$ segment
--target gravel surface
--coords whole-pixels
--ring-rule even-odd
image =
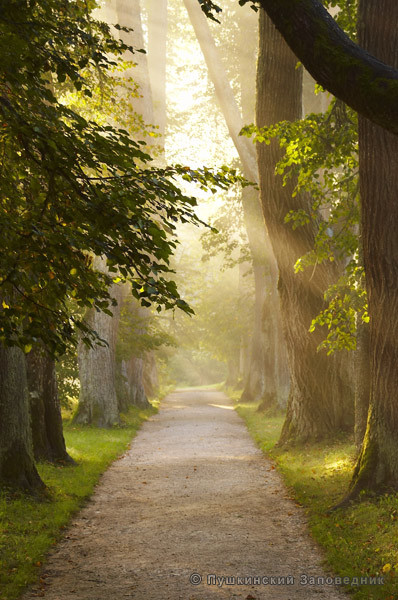
[[[320,551],[308,535],[303,510],[291,500],[278,474],[252,441],[243,423],[223,393],[209,390],[180,390],[170,395],[162,404],[160,412],[145,423],[131,445],[131,449],[104,474],[91,500],[73,521],[64,538],[50,554],[43,573],[45,584],[24,594],[23,600],[43,596],[49,600],[121,600],[127,598],[142,600],[202,600],[223,599],[290,600],[295,599],[342,600],[349,597],[331,584],[303,585],[304,576],[327,577],[321,566],[322,559]]]

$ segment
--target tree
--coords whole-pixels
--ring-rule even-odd
[[[359,122],[359,152],[363,250],[368,296],[370,321],[369,325],[370,395],[367,429],[358,461],[355,468],[348,498],[354,497],[363,489],[369,488],[380,492],[386,485],[398,489],[398,411],[396,401],[398,382],[396,366],[398,357],[398,321],[397,317],[398,297],[398,243],[396,234],[398,219],[398,209],[396,199],[398,191],[398,178],[397,165],[398,141],[397,137],[361,116]],[[376,5],[361,1],[359,7],[359,40],[362,46],[384,61],[398,68],[398,4],[392,0],[383,0]]]
[[[61,411],[54,360],[45,349],[38,346],[26,355],[28,391],[29,390],[31,425],[34,457],[36,461],[41,460],[62,463],[70,463],[74,462],[67,452],[63,432]]]
[[[36,469],[33,458],[32,437],[29,415],[28,392],[25,358],[23,353],[18,347],[8,348],[0,345],[0,481],[0,485],[20,488],[29,491],[43,490],[44,486]]]
[[[82,321],[71,317],[65,300],[72,297],[79,306],[105,309],[112,303],[107,290],[118,268],[122,278],[132,278],[134,296],[147,304],[154,300],[166,308],[187,306],[179,297],[173,282],[164,276],[168,269],[167,263],[177,242],[172,239],[177,221],[197,220],[193,212],[195,200],[184,195],[174,182],[177,176],[188,177],[212,188],[225,178],[202,171],[197,179],[194,171],[182,166],[159,168],[153,167],[144,142],[132,140],[126,130],[88,120],[55,97],[48,82],[51,77],[81,91],[82,95],[92,95],[91,79],[84,69],[104,73],[116,63],[108,55],[135,49],[113,39],[107,26],[92,19],[81,4],[48,0],[39,4],[8,4],[6,10],[0,14],[1,47],[4,57],[1,74],[0,116],[3,125],[0,139],[6,160],[0,178],[3,208],[0,224],[5,234],[4,245],[10,251],[2,253],[0,267],[3,303],[0,312],[1,339],[26,346],[39,337],[54,351],[62,351],[69,341],[76,341],[76,328],[87,334]],[[92,270],[92,254],[106,256],[110,274]],[[34,23],[39,24],[34,36],[30,34]],[[53,39],[50,51],[46,42]],[[166,237],[163,226],[170,232]]]
[[[352,407],[345,388],[341,371],[336,361],[317,351],[321,339],[319,335],[309,333],[311,321],[324,305],[324,292],[336,276],[335,266],[328,264],[322,264],[295,274],[293,266],[300,257],[313,249],[316,231],[313,222],[294,229],[286,223],[285,218],[290,211],[311,211],[311,199],[308,194],[294,194],[294,181],[291,177],[283,187],[281,177],[275,175],[275,167],[282,155],[278,141],[272,140],[269,144],[258,143],[258,153],[261,197],[265,219],[278,266],[279,276],[278,284],[283,326],[289,359],[291,384],[286,418],[280,442],[315,439],[334,434],[336,430],[349,429],[352,425]],[[301,71],[296,68],[297,60],[265,13],[260,11],[260,42],[257,83],[257,125],[261,127],[283,121],[294,121],[301,118]]]
[[[92,424],[102,427],[110,427],[119,423],[119,413],[121,406],[121,391],[124,381],[117,381],[125,376],[118,371],[116,360],[116,346],[122,298],[125,292],[131,293],[129,285],[123,286],[113,284],[108,291],[118,304],[112,308],[112,315],[108,315],[93,308],[88,309],[85,315],[85,324],[95,331],[103,342],[102,346],[96,345],[90,348],[81,342],[78,349],[80,384],[79,404],[74,420],[79,423]],[[134,91],[127,100],[127,105],[122,106],[122,110],[133,116],[138,123],[138,130],[131,128],[131,137],[136,140],[150,128],[147,124],[153,120],[152,99],[148,73],[146,54],[139,53],[134,64],[122,72],[122,81],[126,81],[126,89],[130,88],[128,81],[134,81]],[[144,44],[141,19],[141,8],[139,0],[127,3],[123,0],[115,0],[115,14],[111,13],[108,5],[103,9],[109,25],[115,17],[118,26],[127,29],[118,35],[126,45],[142,48]],[[115,110],[112,105],[106,120],[114,122],[126,116],[119,114],[121,109]],[[107,269],[104,259],[96,257],[93,262],[98,270],[106,273]],[[130,378],[131,366],[126,373],[128,382]],[[127,52],[122,57],[127,61],[130,57]],[[135,369],[135,373],[138,378],[142,370]]]
[[[159,133],[164,137],[166,126],[166,68],[167,46],[167,22],[168,0],[149,0],[148,15],[148,66],[150,78],[153,102],[154,118],[154,122],[159,128]]]
[[[115,299],[117,304],[112,309],[112,314],[107,314],[97,310],[93,307],[86,312],[84,319],[88,327],[97,333],[102,342],[101,344],[90,345],[86,344],[81,339],[78,350],[78,356],[80,385],[79,406],[74,419],[77,423],[92,424],[98,427],[110,427],[119,424],[119,414],[116,390],[116,343],[117,331],[120,313],[121,297],[121,285],[113,284],[109,291],[110,296]],[[106,269],[105,260],[95,256],[94,265],[99,269]]]
[[[1,201],[0,226],[3,233],[3,251],[0,258],[1,305],[0,314],[1,373],[11,372],[0,392],[3,423],[13,422],[13,429],[5,436],[0,455],[0,473],[8,473],[6,479],[17,486],[40,485],[34,472],[31,445],[27,437],[28,409],[25,393],[26,372],[17,353],[6,347],[19,345],[27,353],[40,338],[52,354],[61,353],[71,343],[77,344],[77,330],[90,343],[94,334],[70,308],[70,301],[80,308],[109,311],[112,304],[109,288],[116,277],[131,278],[133,295],[146,305],[154,301],[165,308],[179,307],[189,311],[169,274],[169,261],[176,244],[176,222],[198,221],[193,212],[196,200],[182,193],[175,183],[176,176],[186,177],[212,189],[227,178],[203,169],[198,176],[188,167],[153,167],[144,142],[134,142],[126,130],[87,119],[55,97],[60,85],[80,91],[83,96],[93,95],[89,71],[104,74],[117,65],[115,57],[132,48],[114,39],[108,26],[93,19],[90,13],[93,3],[46,0],[37,4],[24,1],[7,3],[0,12],[0,49],[3,58],[0,69],[0,144],[4,159],[0,175]],[[11,384],[18,366],[21,370],[21,398],[16,402]],[[108,272],[93,270],[93,255],[106,257]],[[20,462],[21,471],[9,469],[10,461]]]

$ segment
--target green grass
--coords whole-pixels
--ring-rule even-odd
[[[155,408],[144,410],[133,408],[123,417],[123,427],[108,430],[86,427],[82,427],[66,424],[64,432],[68,451],[77,463],[77,466],[59,467],[48,464],[39,464],[38,469],[50,492],[50,500],[41,502],[21,495],[11,498],[0,494],[0,600],[11,600],[18,598],[26,584],[37,582],[41,565],[48,551],[61,536],[72,515],[78,511],[91,494],[100,476],[112,462],[125,451],[143,421],[156,412]]]
[[[341,500],[347,490],[351,476],[355,453],[353,443],[343,440],[321,444],[304,445],[280,449],[275,448],[283,422],[283,416],[268,416],[256,412],[257,405],[237,404],[236,409],[245,421],[252,436],[261,449],[271,457],[282,475],[295,501],[305,507],[312,534],[325,551],[325,569],[336,576],[347,577],[382,576],[386,579],[384,585],[353,586],[346,589],[354,600],[398,600],[398,495],[387,495],[377,498],[362,497],[357,504],[328,513],[328,509]]]

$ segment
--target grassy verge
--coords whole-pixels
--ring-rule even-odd
[[[70,519],[90,496],[100,476],[112,462],[125,451],[143,421],[156,412],[156,408],[144,410],[131,408],[128,414],[123,417],[123,427],[107,430],[66,424],[64,432],[68,451],[78,465],[71,467],[58,467],[48,464],[40,464],[38,468],[41,476],[51,492],[51,499],[43,503],[24,496],[16,496],[11,499],[0,494],[0,600],[12,600],[18,597],[26,585],[37,581],[41,564],[51,546],[55,544]]]
[[[325,551],[325,568],[338,577],[384,577],[384,585],[351,586],[347,589],[354,600],[398,600],[398,495],[386,495],[379,498],[362,497],[357,504],[328,514],[327,509],[336,504],[343,496],[349,484],[354,460],[354,447],[348,440],[342,440],[331,443],[305,445],[281,449],[275,448],[283,422],[283,416],[268,416],[256,412],[257,406],[236,403],[237,412],[243,417],[252,436],[261,449],[272,458],[296,501],[305,507],[312,534]]]

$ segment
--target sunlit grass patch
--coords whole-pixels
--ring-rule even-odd
[[[38,465],[39,473],[50,490],[49,499],[41,502],[22,495],[7,498],[4,494],[0,494],[0,600],[11,600],[17,598],[27,584],[37,581],[41,565],[49,549],[58,540],[71,517],[91,495],[100,476],[112,462],[125,451],[143,421],[156,412],[155,408],[144,410],[132,407],[128,413],[122,416],[122,427],[111,429],[102,429],[67,424],[64,431],[68,451],[77,464],[74,466],[60,467],[44,463]]]
[[[352,586],[347,590],[355,600],[398,600],[398,495],[388,495],[377,498],[362,497],[359,502],[346,508],[331,512],[327,511],[342,499],[348,488],[355,458],[355,449],[350,439],[284,448],[275,448],[283,423],[283,417],[268,417],[256,411],[258,405],[246,404],[237,404],[237,411],[243,417],[254,440],[275,462],[295,500],[305,507],[311,532],[319,544],[324,548],[326,559],[325,568],[337,576],[354,578],[369,577],[385,577],[385,585]]]

